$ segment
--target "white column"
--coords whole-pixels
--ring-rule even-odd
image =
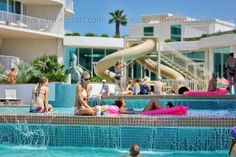
[[[7,12],[9,12],[9,0],[5,1],[7,2]]]
[[[234,58],[236,58],[236,45],[231,45],[231,52],[234,52]]]
[[[212,48],[210,48],[208,52],[208,67],[209,65],[208,69],[209,67],[209,72],[212,72],[210,73],[214,72],[214,49]]]
[[[78,49],[77,54],[77,60],[78,66],[80,63],[80,55],[79,57],[80,52],[80,48],[76,48]]]
[[[161,76],[161,72],[160,70],[161,62],[160,58],[161,56],[161,43],[158,39],[158,44],[156,44],[158,47],[158,60],[157,64],[158,68],[158,78],[162,77]]]
[[[204,68],[208,70],[209,72],[209,49],[205,49],[204,52],[205,50],[204,57]]]
[[[134,61],[132,61],[131,66],[131,77],[133,80],[134,76],[134,66],[133,68],[134,64],[133,65]]]
[[[0,49],[2,47],[3,41],[1,37],[0,40]]]
[[[94,64],[93,59],[93,47],[91,50],[91,70],[90,68],[91,72],[91,77],[93,77],[93,68]]]
[[[24,5],[21,1],[21,15],[24,15]]]

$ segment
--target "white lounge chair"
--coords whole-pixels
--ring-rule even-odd
[[[5,91],[5,98],[10,100],[11,99],[17,99],[16,92],[16,90],[12,89],[8,89],[6,90]]]
[[[6,89],[5,92],[5,98],[0,98],[0,105],[17,105],[21,104],[21,99],[19,98],[17,98],[16,90],[14,89]]]

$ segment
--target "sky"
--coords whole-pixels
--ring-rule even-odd
[[[115,24],[108,24],[108,22],[111,17],[109,13],[117,9],[124,10],[124,14],[127,15],[128,24],[135,24],[140,23],[140,17],[143,15],[169,13],[188,16],[190,17],[203,19],[208,18],[212,19],[213,18],[229,21],[236,23],[236,0],[74,0],[74,9],[75,15],[71,17],[66,19],[65,26],[66,32],[78,32],[83,35],[89,32],[95,33],[98,37],[99,36],[104,33],[110,36],[114,35],[115,28]],[[121,26],[120,30],[122,36],[128,34],[128,26]]]

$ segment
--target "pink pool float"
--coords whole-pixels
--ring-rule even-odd
[[[180,106],[182,105],[170,108],[166,108],[153,110],[149,111],[139,112],[139,114],[152,115],[160,115],[164,114],[173,115],[185,115],[187,113],[188,107],[186,106]]]
[[[187,113],[188,107],[184,106],[175,106],[177,107],[168,108],[158,109],[149,111],[139,112],[135,112],[138,114],[153,115],[169,114],[170,115],[183,115]],[[113,105],[111,107],[110,105],[108,110],[109,114],[119,114],[119,108],[117,106]]]
[[[187,91],[182,94],[187,95],[195,96],[194,95],[200,96],[203,95],[225,95],[229,92],[225,89],[218,89],[220,90],[210,92],[208,91]]]

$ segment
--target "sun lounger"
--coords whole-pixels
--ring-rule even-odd
[[[21,103],[21,99],[19,98],[17,98],[16,91],[17,90],[12,89],[9,89],[5,90],[5,98],[0,98],[0,104],[3,105],[17,105]]]

